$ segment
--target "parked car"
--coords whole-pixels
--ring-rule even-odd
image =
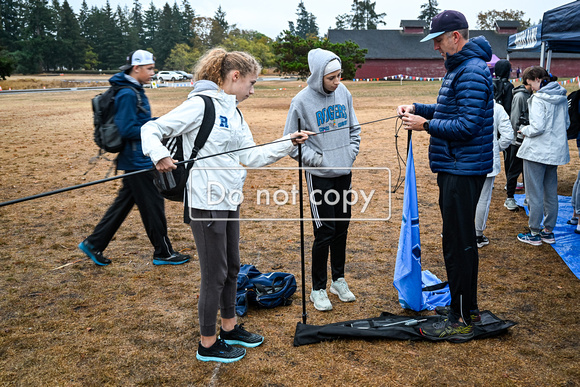
[[[193,79],[193,74],[188,73],[184,71],[174,71],[182,75],[184,80],[189,80]]]
[[[181,80],[183,79],[183,75],[177,72],[173,71],[160,71],[156,74],[155,78],[161,82],[166,81],[172,81]]]

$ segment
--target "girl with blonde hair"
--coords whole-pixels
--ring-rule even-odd
[[[266,146],[256,147],[250,129],[236,105],[251,96],[261,68],[255,58],[244,52],[228,52],[221,48],[213,48],[199,60],[194,72],[194,89],[182,104],[167,114],[143,126],[141,133],[144,153],[152,158],[158,172],[168,172],[177,167],[168,150],[160,141],[165,138],[183,135],[183,149],[185,156],[190,154],[204,115],[204,102],[198,95],[203,94],[210,97],[214,103],[216,120],[207,141],[198,154],[196,164],[190,171],[186,192],[186,202],[199,259],[201,279],[198,309],[201,338],[196,357],[202,361],[233,362],[241,359],[246,353],[245,348],[233,347],[232,344],[253,347],[260,345],[264,341],[262,336],[249,332],[236,323],[235,308],[238,272],[240,267],[239,248],[239,202],[229,194],[242,191],[246,173],[240,164],[252,167],[260,167],[273,163],[293,151],[296,144],[302,144],[308,137],[309,132],[292,133]],[[218,309],[221,316],[220,336],[216,336],[216,321]]]

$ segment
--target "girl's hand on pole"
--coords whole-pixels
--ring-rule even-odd
[[[168,172],[178,167],[174,164],[178,162],[177,161],[168,156],[158,161],[156,165],[156,169],[160,172],[165,173],[163,172]]]
[[[291,140],[293,145],[303,144],[308,138],[309,135],[315,135],[315,133],[314,132],[306,131],[301,131],[299,132],[295,132],[291,134],[290,135]]]

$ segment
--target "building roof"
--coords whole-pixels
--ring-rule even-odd
[[[401,20],[400,25],[400,27],[404,27],[402,28],[409,27],[420,28],[424,28],[428,27],[428,23],[426,21],[422,20]]]
[[[520,21],[514,20],[496,20],[494,24],[498,26],[496,27],[503,28],[507,28],[509,29],[514,28],[518,29],[521,25]]]
[[[418,42],[426,35],[428,31],[422,34],[406,34],[401,30],[344,30],[330,29],[328,32],[328,38],[331,43],[342,43],[348,40],[355,42],[359,47],[368,49],[365,59],[441,59],[440,54],[434,50],[432,41],[422,43]],[[497,33],[495,30],[469,30],[470,37],[474,37],[482,35],[487,39],[492,48],[492,52],[500,58],[506,58],[507,54],[506,48],[509,35]],[[510,58],[518,59],[539,58],[540,54],[536,52],[511,52]],[[553,53],[552,58],[580,58],[580,54],[575,54]]]

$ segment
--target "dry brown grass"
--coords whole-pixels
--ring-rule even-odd
[[[550,246],[532,247],[517,242],[515,237],[528,223],[524,212],[510,213],[503,207],[505,178],[502,172],[497,179],[486,233],[492,242],[480,251],[480,306],[501,317],[519,322],[505,336],[458,345],[426,342],[342,340],[295,348],[292,344],[296,323],[302,320],[300,286],[291,306],[268,310],[251,309],[240,321],[267,338],[262,346],[249,350],[245,360],[228,365],[198,362],[195,357],[199,336],[197,317],[198,267],[191,230],[181,222],[180,203],[167,203],[169,230],[175,248],[193,254],[193,262],[177,267],[154,267],[151,263],[151,248],[136,210],[132,212],[105,253],[114,261],[107,267],[97,267],[76,248],[102,216],[120,186],[118,181],[0,208],[0,371],[0,384],[89,386],[98,385],[213,385],[238,386],[351,385],[577,385],[580,379],[577,305],[580,300],[580,283]],[[103,178],[109,166],[103,160],[85,176],[89,159],[97,153],[92,138],[90,99],[96,91],[0,96],[1,133],[0,156],[0,201],[8,200]],[[392,220],[383,222],[353,222],[350,229],[346,278],[359,299],[353,304],[342,304],[333,296],[334,311],[320,314],[308,303],[308,323],[321,324],[377,316],[383,311],[413,315],[400,309],[392,282],[399,233],[403,189],[392,196]],[[287,271],[295,274],[300,285],[299,225],[295,222],[243,222],[240,247],[243,263],[253,263],[262,271]],[[414,136],[424,268],[445,279],[439,232],[441,228],[435,176],[430,172],[427,159],[427,136],[421,133]],[[433,102],[437,91],[437,83],[346,83],[353,94],[360,123],[394,115],[396,105],[412,101]],[[241,107],[258,143],[274,140],[281,134],[291,97],[298,93],[301,82],[264,83]],[[355,166],[390,167],[395,181],[398,172],[394,142],[394,120],[363,126],[361,150]],[[188,89],[148,90],[155,115],[161,115],[183,101]],[[245,189],[267,184],[273,187],[297,180],[294,174],[250,170]],[[571,163],[559,169],[560,194],[570,195],[579,165],[574,151]],[[355,188],[370,184],[362,172],[354,177]],[[310,224],[306,224],[306,257],[312,240]],[[248,205],[243,211],[247,215],[262,210]],[[293,207],[282,208],[279,216],[288,216]],[[279,166],[295,166],[287,158]],[[310,291],[309,269],[305,280]]]

